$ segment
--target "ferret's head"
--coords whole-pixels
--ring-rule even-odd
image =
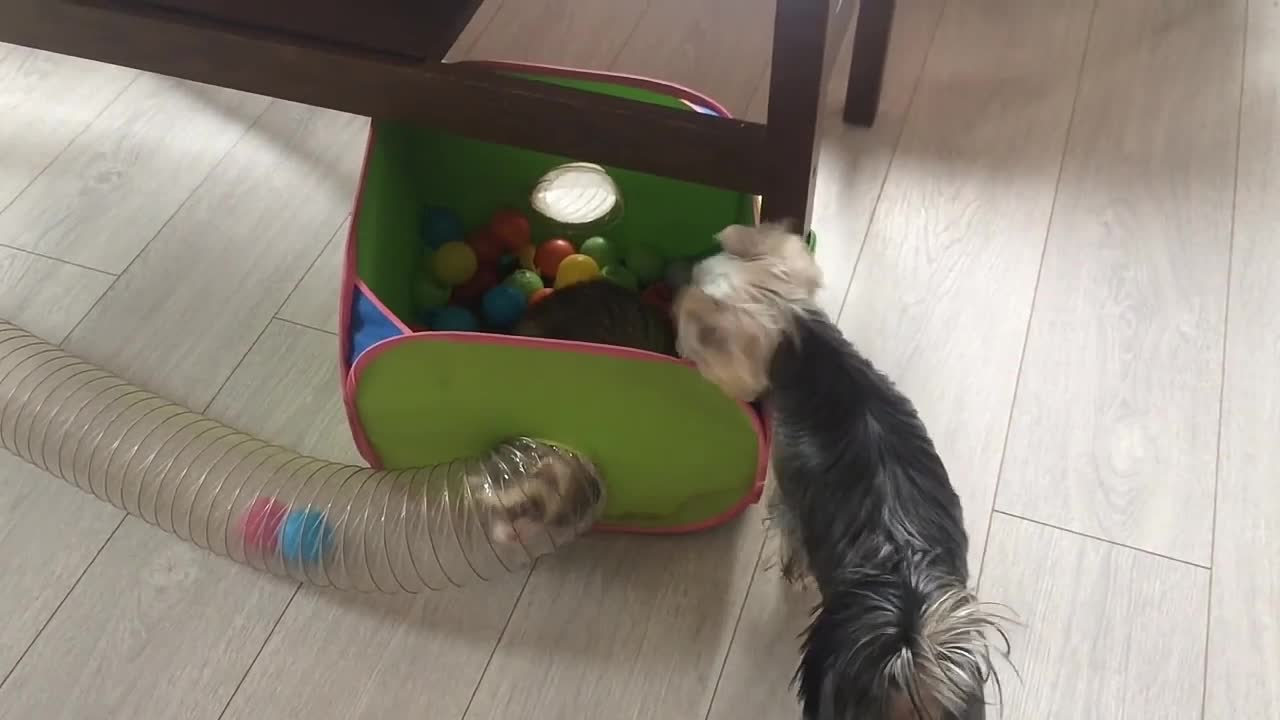
[[[472,479],[472,489],[488,517],[490,539],[496,543],[525,545],[527,550],[542,547],[549,549],[587,530],[594,522],[603,506],[604,488],[599,473],[589,460],[563,448],[554,447],[526,438],[516,438],[500,445],[485,464],[483,473]]]
[[[690,284],[679,293],[674,304],[678,354],[694,363],[702,374],[733,398],[751,402],[767,390],[769,365],[782,338],[791,328],[796,307],[811,304],[821,283],[821,273],[803,238],[780,225],[767,224],[759,226],[732,225],[716,235],[723,251],[695,265]]]

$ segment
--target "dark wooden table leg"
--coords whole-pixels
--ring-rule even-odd
[[[766,221],[790,221],[802,232],[808,231],[811,214],[824,90],[824,61],[831,0],[778,0],[775,19],[764,165],[765,169],[762,219]]]
[[[861,0],[855,21],[852,62],[844,105],[843,118],[846,123],[862,127],[872,127],[878,111],[896,0]]]

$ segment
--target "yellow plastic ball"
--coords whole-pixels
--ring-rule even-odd
[[[458,241],[450,241],[439,247],[435,253],[433,261],[436,278],[448,286],[458,286],[470,279],[477,269],[478,263],[476,256],[472,248],[464,242]]]
[[[600,277],[601,273],[599,266],[593,258],[583,254],[573,254],[565,258],[560,264],[556,274],[554,288],[560,289],[571,285]]]

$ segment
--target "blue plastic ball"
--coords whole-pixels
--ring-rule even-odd
[[[293,510],[288,514],[280,531],[280,548],[284,559],[289,562],[317,563],[322,561],[333,542],[334,534],[321,510]]]
[[[465,236],[465,226],[460,216],[455,212],[446,208],[428,206],[423,211],[421,223],[421,231],[422,239],[428,247],[434,249],[452,241],[463,241]]]
[[[525,294],[518,288],[502,283],[486,292],[482,301],[482,305],[485,318],[491,326],[503,329],[510,328],[520,319],[526,308],[527,302]]]
[[[477,330],[478,324],[475,316],[468,309],[454,305],[450,305],[435,311],[431,320],[430,326],[432,330],[444,332],[470,332]]]

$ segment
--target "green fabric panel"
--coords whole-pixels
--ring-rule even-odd
[[[604,520],[657,527],[705,520],[727,510],[749,490],[757,473],[758,444],[755,432],[744,410],[695,372],[678,364],[611,357],[555,348],[445,342],[419,337],[401,341],[377,355],[361,372],[356,398],[363,424],[387,467],[406,468],[485,453],[498,442],[512,435],[526,435],[560,442],[591,457],[605,475],[609,496]]]

